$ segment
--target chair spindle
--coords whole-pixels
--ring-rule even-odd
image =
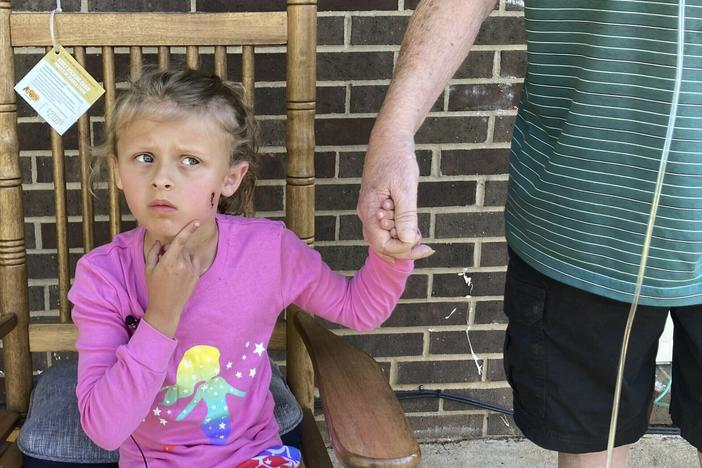
[[[246,93],[246,97],[249,105],[253,108],[255,100],[254,88],[255,88],[254,68],[255,63],[254,46],[247,45],[242,47],[242,83]]]
[[[227,80],[227,55],[225,46],[215,46],[214,59],[214,74],[221,78],[223,80]]]
[[[170,64],[170,48],[167,46],[158,46],[158,61],[160,70],[165,70],[169,68]]]
[[[95,244],[94,233],[94,210],[92,194],[90,192],[91,185],[90,180],[91,167],[90,156],[90,137],[89,114],[87,112],[79,118],[77,126],[78,138],[78,146],[80,166],[81,196],[82,218],[82,231],[84,251],[86,253],[93,249]],[[85,68],[86,62],[85,47],[74,47],[74,54],[77,61]]]
[[[138,46],[131,46],[130,49],[130,80],[133,81],[140,77],[143,64],[142,48]]]
[[[102,48],[103,74],[103,83],[105,90],[105,129],[108,128],[111,122],[111,116],[108,110],[112,108],[116,99],[115,77],[114,48],[106,46]],[[109,215],[110,229],[110,238],[114,238],[120,231],[121,217],[119,199],[119,193],[115,181],[114,167],[107,163],[108,180]]]
[[[199,68],[199,51],[197,46],[186,46],[186,63],[188,67],[195,69]]]
[[[59,316],[60,322],[65,323],[70,320],[70,309],[66,297],[70,283],[70,276],[68,258],[67,219],[64,153],[63,138],[52,128],[50,133],[53,175],[55,210],[55,224],[57,244],[57,254],[59,301]],[[50,52],[54,48],[48,47],[45,51]]]

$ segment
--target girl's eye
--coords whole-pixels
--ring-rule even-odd
[[[185,156],[182,160],[185,165],[190,166],[194,166],[201,163],[200,162],[197,158],[196,158],[192,156]]]
[[[136,155],[135,159],[139,162],[146,163],[152,163],[154,160],[153,156],[147,153],[142,153],[144,154],[140,154]]]

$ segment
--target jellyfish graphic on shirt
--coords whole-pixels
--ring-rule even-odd
[[[207,414],[200,427],[213,444],[220,445],[224,444],[231,429],[231,417],[225,396],[229,394],[244,398],[245,393],[233,387],[223,378],[219,375],[220,367],[219,363],[220,353],[217,348],[205,345],[198,345],[187,350],[178,366],[175,385],[165,387],[166,393],[161,405],[168,406],[174,405],[179,399],[193,397],[190,402],[177,417],[176,421],[182,421],[203,400],[207,406]]]

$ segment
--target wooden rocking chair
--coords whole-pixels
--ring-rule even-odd
[[[227,78],[227,46],[241,46],[242,81],[249,97],[254,98],[254,48],[263,45],[287,45],[287,162],[286,225],[310,244],[314,239],[314,142],[316,39],[316,0],[288,0],[287,12],[243,13],[59,13],[55,18],[58,39],[83,64],[86,60],[86,47],[100,47],[106,108],[115,100],[115,47],[128,47],[130,76],[135,77],[140,71],[145,47],[157,48],[159,66],[168,67],[171,46],[185,48],[187,65],[198,68],[202,45],[214,58],[214,73]],[[70,307],[66,297],[70,284],[67,204],[64,159],[64,140],[51,130],[55,213],[45,213],[55,218],[57,243],[59,303],[60,315],[57,323],[30,323],[21,171],[14,86],[15,47],[51,47],[48,13],[12,13],[10,0],[0,1],[0,335],[3,345],[7,410],[0,412],[0,467],[21,466],[21,458],[14,441],[28,407],[32,385],[32,353],[73,351],[77,332],[70,318]],[[300,310],[288,309],[286,321],[281,321],[270,343],[270,349],[287,349],[287,380],[303,410],[303,456],[306,467],[323,468],[332,466],[313,415],[315,375],[330,437],[338,462],[349,467],[416,467],[421,459],[418,445],[399,404],[374,360],[316,323],[314,319]],[[94,209],[88,189],[90,126],[86,114],[77,124],[77,148],[80,164],[83,245],[86,252],[94,247]],[[109,227],[112,237],[120,231],[121,216],[118,193],[109,173]]]

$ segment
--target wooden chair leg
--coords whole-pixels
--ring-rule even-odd
[[[0,455],[0,467],[5,468],[22,468],[22,455],[18,448],[16,443],[4,442],[0,446],[0,451],[3,451]]]
[[[313,413],[308,409],[303,409],[302,436],[302,441],[303,448],[302,452],[304,460],[308,466],[316,468],[333,468],[332,464],[325,445],[315,420]]]

